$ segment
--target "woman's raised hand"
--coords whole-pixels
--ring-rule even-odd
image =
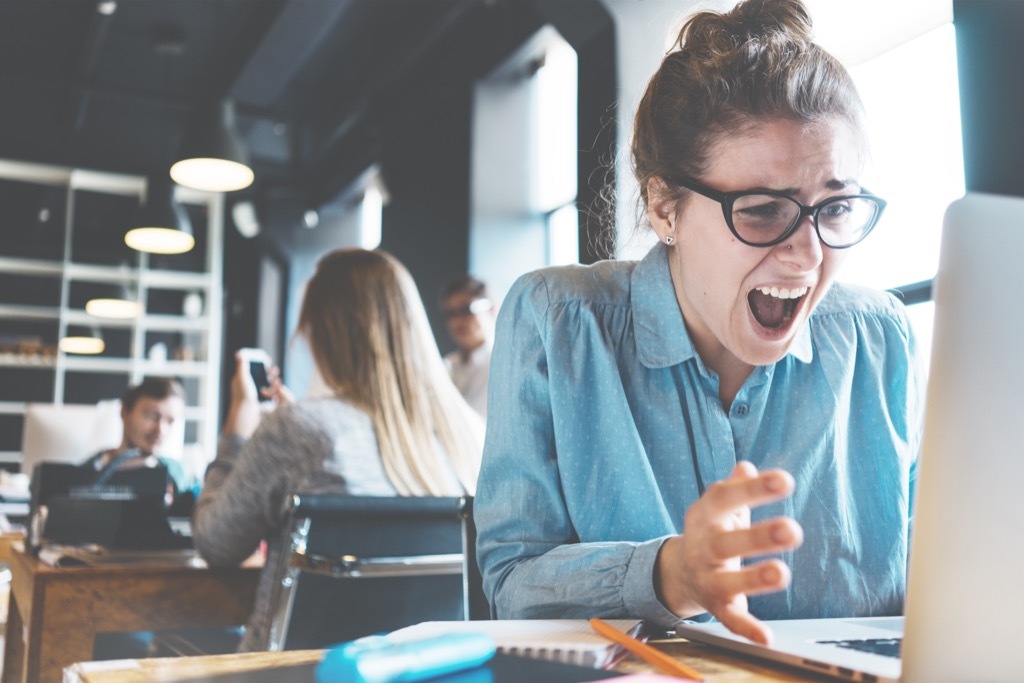
[[[658,594],[663,603],[678,616],[685,617],[708,612],[732,631],[758,643],[767,644],[772,636],[770,630],[748,612],[747,596],[781,590],[790,583],[790,569],[780,560],[770,559],[747,566],[742,565],[743,558],[781,552],[798,547],[803,541],[802,528],[794,519],[782,517],[751,524],[751,508],[788,497],[794,490],[794,477],[782,470],[759,471],[750,462],[739,462],[727,479],[715,483],[686,511],[683,533],[666,541],[659,553],[655,572]]]

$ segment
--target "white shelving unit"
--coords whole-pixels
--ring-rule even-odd
[[[27,354],[0,348],[0,383],[5,372],[40,372],[40,381],[49,381],[52,372],[53,393],[47,399],[55,404],[74,402],[65,400],[68,373],[95,373],[122,376],[134,384],[147,375],[174,376],[199,389],[190,391],[186,417],[188,431],[207,457],[212,459],[216,446],[219,396],[221,347],[223,234],[223,196],[177,187],[177,199],[184,204],[205,207],[207,220],[203,271],[173,270],[152,266],[149,254],[137,254],[135,264],[115,266],[75,261],[74,247],[76,195],[83,191],[139,199],[145,194],[145,179],[141,177],[0,160],[0,179],[66,190],[63,257],[55,260],[16,257],[0,243],[0,275],[21,277],[26,283],[38,279],[59,283],[59,302],[52,306],[18,303],[18,292],[0,293],[0,318],[9,329],[20,321],[37,324],[56,323],[56,337],[63,336],[70,325],[87,325],[130,334],[129,352],[124,357]],[[145,311],[138,318],[127,320],[97,318],[72,305],[71,292],[76,283],[101,283],[129,286]],[[193,316],[146,312],[151,296],[164,292],[199,293],[203,302],[202,312]],[[162,360],[150,356],[149,332],[177,335],[194,343],[182,346],[193,353],[195,358]],[[0,416],[23,415],[26,401],[0,400]],[[0,463],[21,463],[21,450],[0,450]]]

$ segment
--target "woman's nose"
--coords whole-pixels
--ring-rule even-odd
[[[811,216],[804,216],[792,234],[783,242],[777,246],[779,256],[782,260],[796,263],[806,270],[814,268],[822,262],[824,245],[820,241]]]

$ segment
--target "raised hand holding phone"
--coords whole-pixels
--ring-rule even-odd
[[[264,350],[257,348],[241,348],[238,352],[239,357],[244,363],[256,389],[256,396],[261,401],[268,401],[272,399],[266,393],[272,388],[269,374],[272,367],[272,362],[269,356]]]

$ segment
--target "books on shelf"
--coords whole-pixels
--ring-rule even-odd
[[[397,640],[413,640],[450,633],[480,632],[490,636],[501,653],[562,662],[603,669],[612,666],[627,653],[624,648],[596,633],[585,619],[558,620],[437,621],[425,622],[394,631],[388,637]],[[638,619],[608,619],[608,623],[632,636],[638,636],[644,623]]]

